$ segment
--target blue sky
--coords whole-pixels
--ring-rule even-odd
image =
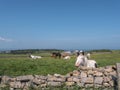
[[[40,49],[49,49],[53,48],[60,49],[120,49],[120,0],[0,0],[0,49],[27,49],[31,48]]]

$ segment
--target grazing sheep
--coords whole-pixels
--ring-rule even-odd
[[[51,56],[52,57],[57,58],[57,56],[60,60],[61,56],[61,53],[57,52],[58,53],[54,52],[53,52]]]

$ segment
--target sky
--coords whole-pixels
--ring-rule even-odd
[[[0,0],[0,49],[120,49],[120,0]]]

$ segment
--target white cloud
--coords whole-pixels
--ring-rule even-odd
[[[0,37],[0,41],[8,42],[12,42],[14,40],[11,39]]]

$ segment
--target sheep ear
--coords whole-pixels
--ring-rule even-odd
[[[97,68],[98,67],[96,63],[95,64],[95,68]]]

